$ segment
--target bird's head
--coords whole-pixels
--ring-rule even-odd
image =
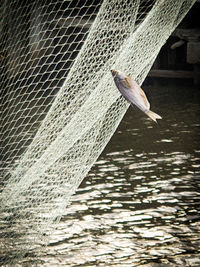
[[[111,70],[112,75],[114,79],[115,83],[119,83],[121,84],[126,88],[130,88],[132,84],[131,81],[131,77],[125,74],[120,71],[116,70]]]
[[[115,79],[116,78],[120,80],[122,80],[127,76],[125,74],[120,71],[116,70],[111,70],[112,75]]]

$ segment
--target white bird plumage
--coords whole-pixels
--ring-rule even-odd
[[[127,101],[136,106],[154,121],[157,122],[156,120],[158,119],[162,119],[162,117],[155,113],[150,110],[150,104],[144,92],[134,79],[118,70],[111,70],[112,76],[113,74],[114,81],[118,89]]]

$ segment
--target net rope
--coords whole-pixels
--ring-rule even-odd
[[[148,73],[159,51],[169,36],[195,2],[191,0],[138,0],[130,1],[110,0],[98,1],[94,0],[80,1],[42,1],[36,0],[29,3],[22,1],[13,1],[3,0],[0,10],[1,14],[0,27],[1,36],[0,51],[1,116],[0,120],[1,132],[1,150],[0,154],[1,172],[1,206],[0,225],[3,230],[1,246],[2,256],[10,261],[12,257],[8,258],[8,252],[12,255],[15,246],[15,257],[33,246],[53,223],[60,218],[71,196],[75,191],[94,163],[117,128],[129,105],[120,95],[114,84],[111,76],[110,69],[114,68],[130,74],[140,85]]]

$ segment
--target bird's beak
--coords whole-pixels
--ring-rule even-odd
[[[118,71],[116,70],[111,70],[112,76],[115,77],[118,73]]]

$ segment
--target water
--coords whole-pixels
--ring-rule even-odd
[[[152,110],[164,117],[157,126],[137,110],[130,108],[122,121],[120,126],[101,156],[81,185],[77,192],[73,197],[70,205],[52,233],[48,246],[44,249],[39,248],[29,252],[26,257],[20,264],[24,266],[160,266],[200,266],[200,173],[199,166],[200,150],[198,133],[200,124],[199,113],[199,101],[200,91],[189,86],[178,85],[174,86],[165,84],[145,89],[152,104]]]

